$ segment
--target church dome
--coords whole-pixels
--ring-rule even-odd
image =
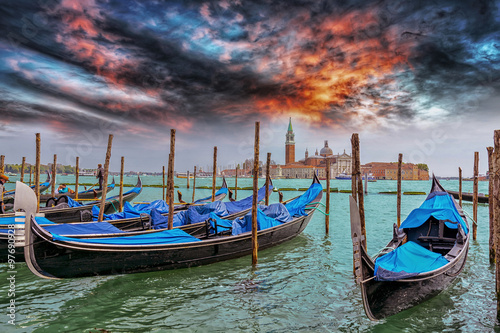
[[[326,157],[324,156],[329,156],[333,155],[333,153],[332,149],[328,147],[328,142],[329,141],[325,140],[325,145],[320,151],[320,155]]]

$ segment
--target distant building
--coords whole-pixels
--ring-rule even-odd
[[[332,150],[328,145],[328,141],[324,140],[324,146],[319,152],[317,149],[314,155],[309,156],[308,148],[305,152],[304,158],[295,163],[295,138],[290,117],[288,129],[285,138],[285,165],[276,165],[271,167],[271,178],[312,178],[315,172],[319,178],[326,178],[326,160],[330,160],[330,174],[332,179],[342,173],[351,174],[352,159],[351,156],[345,153],[334,155]]]
[[[398,166],[398,162],[372,162],[361,166],[362,174],[371,174],[378,179],[397,180]],[[429,175],[428,171],[418,167],[418,165],[410,163],[403,163],[402,166],[402,180],[429,180]]]

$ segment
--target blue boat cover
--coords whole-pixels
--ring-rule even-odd
[[[218,216],[224,216],[228,215],[225,204],[220,201],[216,201],[200,206],[191,206],[186,210],[178,213],[174,215],[173,220],[173,226],[175,227],[202,222],[208,219],[211,213],[215,214]],[[168,216],[162,216],[159,214],[152,214],[152,227],[156,229],[168,228]]]
[[[66,224],[59,224],[43,227],[49,232],[61,235],[74,235],[97,234],[120,233],[125,232],[122,230],[117,228],[111,224],[106,222],[97,222],[93,223]]]
[[[67,203],[69,206],[70,207],[78,207],[83,206],[82,204],[76,201],[69,197],[67,197],[68,201]]]
[[[466,235],[468,231],[467,225],[460,215],[455,205],[455,203],[451,195],[445,192],[432,192],[419,208],[413,210],[403,222],[400,227],[400,229],[407,228],[415,228],[420,226],[423,224],[432,216],[438,220],[449,220],[456,223],[445,222],[445,224],[448,228],[457,229],[459,222]]]
[[[151,215],[151,211],[154,209],[161,213],[168,213],[168,205],[165,201],[161,200],[156,200],[148,204],[138,204],[133,206],[128,202],[124,203],[123,211],[121,212],[110,214],[104,214],[103,220],[113,220],[138,217],[142,214],[146,214]],[[95,205],[92,208],[93,220],[97,221],[99,213],[99,206]]]
[[[283,204],[277,203],[267,206],[259,205],[257,212],[257,230],[263,230],[280,225],[293,219]],[[237,235],[242,233],[252,231],[252,212],[249,212],[243,217],[233,220],[231,225],[232,229],[232,235]],[[217,226],[227,227],[228,223],[220,219],[217,219]],[[213,222],[211,220],[212,226],[214,226]]]
[[[299,197],[290,202],[285,205],[291,216],[302,216],[307,215],[305,209],[306,205],[310,203],[321,193],[323,189],[321,184],[317,183],[313,183],[306,192]]]
[[[5,225],[16,224],[24,224],[24,220],[23,218],[23,222],[17,222],[15,221],[15,217],[3,217],[1,218],[0,219],[0,225],[5,226]],[[39,224],[56,224],[44,217],[35,217],[36,222]]]
[[[224,193],[227,195],[228,192],[228,188],[226,187],[222,188],[220,188],[215,194],[215,196],[217,196]],[[211,200],[212,196],[211,195],[209,196],[195,201],[195,203],[199,203],[203,201]]]
[[[225,203],[227,211],[229,215],[239,212],[246,209],[251,208],[252,204],[253,195],[251,195],[239,201],[227,202]],[[265,185],[259,189],[258,192],[258,198],[257,203],[265,198]],[[269,186],[269,193],[272,193],[273,187],[270,183]]]
[[[53,239],[55,241],[68,241],[82,243],[104,244],[109,245],[156,245],[180,243],[194,242],[201,241],[180,229],[172,229],[158,232],[130,236],[114,237],[87,239],[82,239],[67,237],[52,233]]]
[[[390,252],[376,259],[375,264],[375,270],[374,272],[376,281],[392,281],[415,276],[421,273],[432,271],[448,264],[448,260],[444,258],[441,254],[433,252],[421,246],[414,242],[410,241]]]

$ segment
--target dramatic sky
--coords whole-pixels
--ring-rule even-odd
[[[479,0],[359,1],[353,0],[311,1],[231,1],[27,0],[2,0],[0,7],[0,153],[6,155],[6,163],[18,163],[23,155],[34,162],[34,133],[42,133],[42,163],[49,163],[56,152],[61,163],[72,164],[78,155],[84,167],[93,167],[104,159],[108,133],[114,133],[111,169],[118,170],[120,156],[126,156],[126,170],[159,171],[168,158],[170,128],[176,128],[176,171],[210,165],[214,146],[218,146],[220,165],[233,164],[253,156],[254,121],[261,121],[261,153],[272,152],[275,162],[284,163],[285,132],[291,116],[295,133],[297,158],[302,158],[306,147],[312,154],[327,139],[334,152],[350,151],[350,135],[355,132],[360,133],[362,162],[395,160],[401,151],[406,162],[426,162],[437,175],[456,175],[458,166],[462,166],[465,175],[472,175],[473,151],[481,153],[481,173],[487,169],[486,146],[492,145],[493,129],[500,129],[500,7],[498,1]]]

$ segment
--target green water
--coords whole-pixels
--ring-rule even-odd
[[[15,305],[17,326],[8,325],[7,308],[9,303],[6,264],[0,265],[0,315],[0,332],[93,332],[103,329],[113,332],[286,332],[294,331],[311,332],[457,332],[483,332],[494,331],[496,304],[494,297],[494,269],[488,264],[488,206],[479,205],[479,225],[477,242],[471,242],[468,261],[463,272],[447,290],[431,300],[380,322],[370,322],[364,314],[359,287],[354,283],[352,275],[352,245],[350,237],[348,194],[332,192],[331,202],[330,235],[325,235],[324,216],[317,211],[303,234],[285,244],[259,252],[259,264],[254,272],[251,268],[251,256],[201,267],[160,272],[51,281],[38,278],[31,274],[24,264],[17,264]],[[382,191],[396,190],[396,181],[379,181],[367,184],[369,193],[365,199],[368,250],[372,255],[384,246],[392,236],[392,225],[396,218],[396,196],[377,194]],[[426,198],[422,195],[402,196],[402,212],[403,218]],[[155,200],[161,196],[162,188],[145,188],[136,201]],[[403,191],[429,191],[430,182],[409,182],[403,182]],[[275,180],[275,187],[307,187],[311,180]],[[331,186],[350,190],[350,181],[333,180]],[[192,197],[183,180],[177,180],[185,199]],[[444,188],[458,190],[458,181],[441,181]],[[144,184],[161,183],[161,177],[143,177]],[[252,179],[238,179],[238,186],[251,186]],[[196,189],[197,197],[208,196],[212,191]],[[197,179],[197,185],[211,185],[211,179]],[[487,182],[480,182],[480,192],[487,193]],[[472,182],[464,182],[464,191],[472,191]],[[238,199],[250,195],[250,191],[238,191]],[[300,192],[286,191],[285,199],[295,196]],[[472,205],[466,203],[463,208],[472,216]],[[80,177],[80,181],[92,183],[92,177]],[[126,177],[126,183],[135,183],[135,177]],[[68,176],[58,180],[70,183],[73,179]],[[228,186],[234,186],[234,179],[228,179]],[[273,193],[272,200],[277,201],[277,194]]]

